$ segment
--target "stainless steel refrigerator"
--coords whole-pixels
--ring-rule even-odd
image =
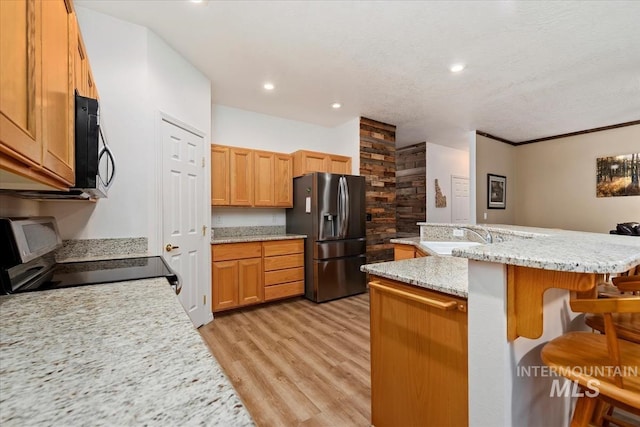
[[[366,292],[366,277],[360,268],[366,261],[365,196],[365,178],[360,176],[330,174],[318,172],[294,178],[293,183],[294,206],[286,211],[286,229],[288,233],[306,234],[305,247],[305,297],[313,301],[321,302],[356,294]]]

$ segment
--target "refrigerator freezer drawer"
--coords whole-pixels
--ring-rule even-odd
[[[366,290],[366,278],[365,273],[361,272],[360,268],[366,261],[366,255],[359,255],[357,256],[348,257],[326,260],[314,260],[313,265],[313,273],[314,279],[311,283],[307,283],[305,293],[306,297],[317,302],[321,302],[365,292]]]
[[[362,238],[356,239],[331,241],[317,242],[314,247],[314,259],[325,259],[361,255],[366,252],[366,238]]]

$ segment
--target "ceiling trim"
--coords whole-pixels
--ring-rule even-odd
[[[617,124],[601,127],[584,130],[563,134],[541,138],[525,141],[519,142],[514,145],[521,145],[528,144],[545,141],[562,138],[580,135],[590,133],[608,130],[623,127],[631,126],[640,124],[640,120],[633,121]]]
[[[482,131],[476,130],[476,134],[479,135],[501,142],[514,146],[518,146],[518,143],[499,137],[490,134]]]
[[[568,133],[551,136],[519,142],[515,142],[499,137],[490,134],[482,131],[476,130],[476,134],[501,142],[514,146],[518,146],[528,144],[557,139],[574,136],[602,131],[629,126],[640,125],[640,120],[636,120],[627,122],[590,129]]]

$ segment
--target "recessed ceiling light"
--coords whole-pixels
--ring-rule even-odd
[[[454,64],[450,67],[450,71],[454,73],[457,73],[462,71],[463,69],[464,71],[465,65],[463,64]]]
[[[270,91],[274,89],[275,87],[273,83],[268,82],[263,85],[264,89]]]
[[[341,104],[336,102],[337,103],[334,103],[330,106],[334,109],[338,109],[341,108],[342,105]]]

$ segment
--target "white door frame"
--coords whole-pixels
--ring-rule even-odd
[[[202,219],[206,230],[201,249],[203,254],[202,261],[205,265],[200,267],[204,277],[211,277],[211,265],[210,234],[211,226],[210,195],[211,190],[210,169],[210,158],[206,133],[170,115],[158,110],[156,114],[155,125],[155,169],[152,173],[152,181],[155,185],[156,191],[151,191],[149,204],[150,208],[149,223],[149,249],[155,255],[163,256],[163,207],[162,202],[164,194],[162,170],[163,160],[162,122],[165,121],[203,138],[203,154],[205,161],[205,166],[203,174],[203,194],[200,195],[203,201]],[[210,282],[201,284],[200,294],[205,295],[208,305],[212,299]],[[214,320],[212,314],[208,321]]]

